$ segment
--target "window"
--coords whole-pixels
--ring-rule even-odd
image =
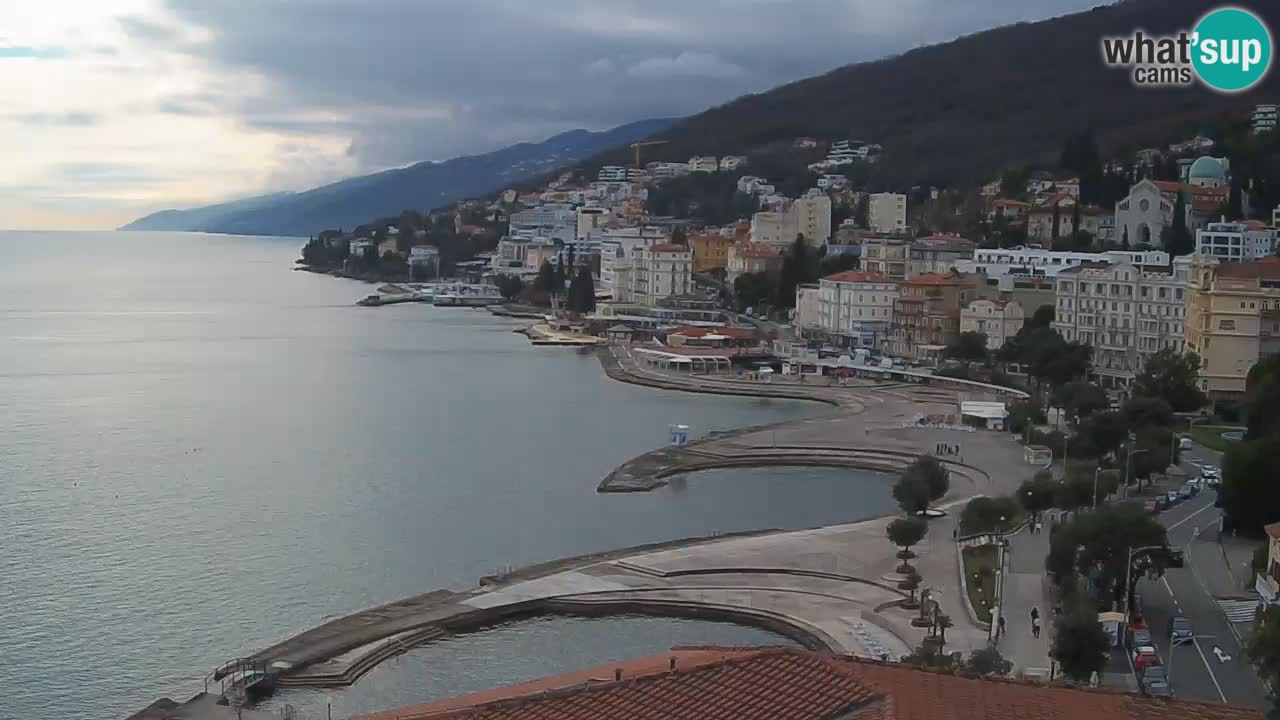
[[[1235,325],[1234,320],[1230,320],[1225,319],[1219,321],[1219,330],[1235,330]]]

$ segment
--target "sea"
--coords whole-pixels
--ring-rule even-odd
[[[891,503],[884,479],[871,474],[812,468],[717,471],[691,475],[655,493],[598,495],[595,486],[617,463],[667,442],[670,423],[688,424],[694,434],[829,412],[816,403],[680,394],[608,380],[592,353],[534,346],[514,331],[523,324],[482,310],[411,304],[367,309],[353,303],[373,290],[364,283],[293,270],[303,240],[176,233],[2,232],[0,241],[0,459],[0,718],[121,720],[161,696],[184,700],[200,691],[214,666],[347,612],[433,589],[474,588],[479,577],[538,561],[649,542],[760,528],[796,528],[860,520],[887,512]],[[622,617],[600,619],[540,618],[428,645],[383,665],[352,688],[327,693],[283,691],[266,706],[275,712],[291,704],[299,717],[345,717],[666,650],[676,644],[768,644],[786,641],[761,630],[711,622]]]

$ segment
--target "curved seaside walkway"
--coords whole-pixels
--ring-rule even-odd
[[[810,646],[853,655],[898,657],[917,645],[925,632],[910,625],[914,612],[897,607],[906,595],[895,588],[895,550],[884,536],[889,517],[859,523],[806,530],[675,542],[554,562],[484,581],[476,590],[460,593],[437,591],[339,618],[255,653],[251,659],[279,670],[278,685],[323,687],[350,684],[381,661],[436,638],[475,629],[507,619],[545,613],[603,613],[636,612],[729,620],[771,628]],[[602,481],[600,491],[646,491],[663,485],[671,475],[714,467],[819,464],[893,472],[943,442],[961,447],[960,455],[948,460],[953,486],[945,501],[954,505],[974,495],[1010,492],[1028,473],[1019,445],[1005,433],[907,427],[919,414],[957,414],[958,391],[937,385],[862,382],[844,387],[787,382],[755,383],[722,376],[669,375],[637,366],[626,351],[599,350],[606,371],[617,380],[683,391],[819,400],[834,406],[833,411],[815,417],[713,435],[683,448],[662,448],[629,460]],[[987,632],[969,623],[962,604],[953,515],[932,521],[927,539],[918,548],[917,569],[956,625],[947,633],[949,650],[968,650],[984,645]],[[980,397],[966,387],[966,397]]]

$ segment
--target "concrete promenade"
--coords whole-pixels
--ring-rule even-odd
[[[897,589],[895,550],[884,535],[890,517],[847,525],[668,544],[566,560],[488,580],[478,589],[460,593],[436,591],[339,618],[255,653],[252,658],[281,670],[278,685],[326,687],[350,684],[381,661],[433,639],[511,619],[546,613],[607,613],[634,612],[710,618],[754,624],[784,633],[807,645],[853,655],[897,658],[916,646],[926,632],[910,625],[917,612],[900,607],[907,594]],[[601,490],[645,491],[660,486],[669,475],[708,467],[819,464],[895,472],[917,455],[933,453],[940,442],[960,446],[962,452],[947,460],[952,476],[948,516],[931,521],[927,540],[915,548],[922,581],[956,625],[947,632],[947,651],[968,651],[985,645],[987,632],[969,621],[963,605],[954,532],[960,504],[976,494],[1007,494],[1031,474],[1016,440],[1003,433],[912,425],[921,414],[957,414],[958,391],[931,385],[861,381],[842,387],[793,382],[753,383],[730,377],[679,376],[651,371],[601,349],[602,361],[612,377],[668,389],[819,400],[835,406],[830,413],[800,420],[718,434],[678,450],[661,449],[631,460],[603,481]]]
[[[1050,535],[1047,526],[1041,533],[1033,534],[1028,527],[1009,537],[1009,550],[1006,556],[1006,574],[1004,580],[1004,606],[1001,611],[1007,623],[1006,632],[999,640],[998,647],[1005,658],[1014,663],[1014,674],[1048,678],[1050,673],[1050,657],[1053,629],[1053,616],[1050,601],[1050,580],[1045,570],[1045,559],[1048,553]],[[1033,608],[1039,609],[1041,634],[1038,639],[1032,635],[1030,614]]]

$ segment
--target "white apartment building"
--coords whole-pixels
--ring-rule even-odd
[[[1276,230],[1256,221],[1248,222],[1223,222],[1209,223],[1205,229],[1196,230],[1196,255],[1211,256],[1221,262],[1247,262],[1274,254],[1276,240]]]
[[[738,156],[729,155],[721,157],[719,164],[720,171],[731,171],[746,165],[748,161],[746,156]]]
[[[997,249],[976,249],[971,260],[960,260],[955,263],[955,269],[963,273],[980,273],[994,279],[1010,276],[1021,277],[1054,277],[1063,270],[1091,262],[1128,263],[1141,267],[1168,266],[1170,261],[1168,253],[1161,251],[1109,251],[1100,253],[1063,252],[1021,247]]]
[[[760,186],[767,183],[765,179],[750,175],[744,175],[737,180],[737,190],[743,194],[752,195],[756,194]]]
[[[811,333],[820,329],[819,303],[820,291],[820,284],[799,284],[796,289],[796,302],[793,320],[793,324],[800,332],[802,336],[807,332]]]
[[[792,245],[799,234],[803,234],[808,245],[815,247],[828,244],[831,236],[831,198],[822,193],[792,201],[781,211],[766,211],[755,213],[752,218],[751,231],[752,242],[781,247]]]
[[[911,242],[907,237],[883,235],[864,235],[862,239],[862,253],[861,260],[862,268],[866,271],[880,275],[891,281],[904,281],[908,275],[910,255],[909,248]]]
[[[906,232],[906,196],[902,194],[890,193],[872,193],[869,197],[868,220],[870,229],[875,232],[888,233],[899,233]]]
[[[851,347],[879,348],[887,341],[893,318],[894,305],[899,293],[898,284],[876,273],[849,271],[822,278],[819,282],[817,314],[817,330],[842,346]]]
[[[803,234],[810,246],[817,247],[827,245],[831,237],[831,228],[832,206],[830,197],[820,192],[794,201],[786,210],[787,229],[794,229],[793,240],[796,234]]]
[[[1176,259],[1172,274],[1145,272],[1129,262],[1102,267],[1081,265],[1063,270],[1057,276],[1057,300],[1054,327],[1066,340],[1093,346],[1093,371],[1105,387],[1127,386],[1141,370],[1147,358],[1163,348],[1182,349],[1184,339],[1185,297],[1192,255]]]
[[[575,239],[580,241],[589,238],[592,232],[602,229],[611,218],[611,214],[608,208],[592,206],[577,207],[576,230]]]
[[[631,301],[650,306],[655,305],[657,301],[667,297],[690,294],[692,290],[692,254],[689,246],[667,243],[662,243],[640,248],[636,250],[631,269]]]
[[[538,237],[546,237],[566,243],[576,238],[577,214],[574,208],[568,204],[548,204],[542,206],[528,209],[512,214],[509,219],[509,235],[513,238],[529,240]]]
[[[972,302],[961,310],[959,329],[961,333],[976,332],[983,334],[986,340],[986,348],[991,351],[998,350],[1021,329],[1025,321],[1025,313],[1021,304],[1014,300],[1008,301],[981,299]]]
[[[508,274],[519,274],[523,269],[529,245],[529,241],[521,239],[505,238],[498,243],[491,265],[496,272]]]
[[[615,301],[627,301],[631,288],[630,270],[635,256],[639,249],[651,247],[655,245],[669,242],[670,238],[665,229],[649,226],[634,227],[606,230],[599,234],[599,249],[601,261],[600,280],[600,291],[611,292]]]
[[[1275,104],[1259,104],[1255,108],[1251,116],[1252,130],[1255,133],[1269,132],[1275,129],[1280,118],[1280,108]]]
[[[628,168],[621,166],[603,166],[598,173],[598,180],[608,182],[626,182],[629,178],[629,173]]]
[[[688,168],[689,172],[711,173],[716,172],[719,168],[718,158],[714,156],[698,156],[690,159],[688,163]]]
[[[816,184],[819,189],[824,190],[840,190],[848,187],[849,183],[848,177],[844,175],[834,174],[823,174],[818,179]]]
[[[753,214],[751,224],[751,242],[778,247],[792,244],[794,240],[794,233],[788,236],[785,231],[784,212],[764,211]]]
[[[654,165],[651,171],[653,177],[657,179],[665,179],[687,175],[690,173],[690,166],[686,163],[671,163],[658,163]]]

